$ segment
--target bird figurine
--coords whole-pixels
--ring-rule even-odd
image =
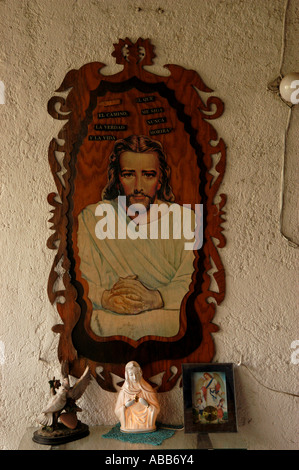
[[[72,387],[70,384],[68,370],[68,365],[65,361],[62,365],[62,376],[63,374],[62,384],[54,378],[50,382],[51,392],[52,396],[47,405],[40,415],[37,418],[37,422],[43,426],[48,427],[52,427],[53,431],[57,427],[58,419],[59,419],[68,427],[72,428],[76,427],[77,419],[75,419],[75,425],[73,420],[72,424],[68,425],[68,419],[62,419],[71,414],[76,417],[76,411],[82,411],[82,409],[77,406],[75,402],[82,396],[91,380],[91,373],[89,367],[87,366],[84,372],[77,382]]]

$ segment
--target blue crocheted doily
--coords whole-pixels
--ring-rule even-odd
[[[153,432],[145,433],[124,433],[120,431],[120,423],[118,423],[107,433],[101,436],[104,438],[109,438],[132,443],[138,443],[156,445],[161,445],[165,439],[167,439],[173,436],[176,429],[182,429],[182,426],[173,426],[172,425],[173,429],[163,429],[157,422],[157,430]]]

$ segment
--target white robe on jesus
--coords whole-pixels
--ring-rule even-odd
[[[78,243],[81,275],[87,280],[89,288],[88,296],[94,306],[90,326],[94,333],[102,337],[114,335],[121,335],[137,340],[143,336],[154,335],[165,337],[175,336],[179,332],[180,322],[180,306],[183,298],[188,291],[193,271],[194,254],[192,250],[185,249],[185,243],[191,241],[184,237],[184,222],[191,222],[190,230],[194,231],[195,215],[193,211],[177,204],[164,204],[164,212],[160,218],[145,225],[136,226],[135,222],[128,217],[125,210],[114,200],[90,205],[81,212],[78,218]],[[164,306],[160,309],[142,312],[136,315],[128,314],[120,314],[103,309],[101,302],[103,291],[111,289],[120,277],[124,278],[131,275],[137,275],[140,282],[149,289],[157,289],[162,297]],[[100,203],[107,207],[111,207],[115,212],[115,227],[106,225],[106,238],[100,240],[96,234],[96,226],[100,219],[95,215],[96,209]],[[165,218],[169,218],[169,238],[150,239],[151,230],[158,227],[158,234],[167,232],[167,222]],[[138,238],[138,229],[142,233],[147,229],[147,238]],[[119,229],[124,236],[123,227],[128,231],[123,239],[119,239]],[[174,238],[173,233],[179,234],[180,238]],[[155,228],[152,224],[159,224]],[[175,211],[171,211],[175,205]]]

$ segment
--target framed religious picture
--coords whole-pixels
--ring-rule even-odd
[[[155,55],[150,41],[140,39],[134,44],[128,38],[114,45],[113,55],[124,70],[110,76],[104,73],[104,64],[95,61],[67,73],[60,87],[48,103],[48,110],[52,117],[66,121],[58,135],[49,145],[49,161],[57,189],[48,199],[53,209],[51,218],[53,233],[48,242],[48,247],[57,251],[49,278],[48,291],[50,301],[56,304],[62,322],[52,328],[60,335],[58,359],[68,361],[71,373],[79,377],[87,363],[99,385],[107,390],[115,391],[113,376],[124,378],[124,365],[133,359],[139,362],[146,378],[160,376],[159,391],[169,391],[180,378],[182,362],[212,361],[214,346],[212,334],[219,329],[212,321],[217,305],[223,301],[225,290],[225,274],[218,250],[225,245],[222,226],[226,197],[218,192],[224,174],[226,153],[225,144],[210,123],[223,113],[223,104],[204,83],[196,72],[174,65],[166,66],[164,75],[158,75],[149,70]]]
[[[182,364],[183,374],[184,423],[186,433],[205,433],[228,432],[237,432],[237,426],[234,383],[234,371],[232,363],[205,363],[201,364]]]

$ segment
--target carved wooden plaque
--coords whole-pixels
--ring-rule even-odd
[[[217,304],[222,302],[225,292],[225,274],[218,250],[225,245],[222,225],[226,198],[222,193],[215,198],[224,175],[226,154],[225,145],[210,122],[223,113],[223,104],[203,82],[197,72],[174,65],[165,65],[165,75],[160,76],[149,71],[155,54],[151,42],[140,38],[134,45],[129,39],[118,41],[112,54],[123,67],[121,72],[105,76],[103,63],[93,62],[67,73],[55,96],[49,100],[48,111],[53,118],[67,121],[49,147],[49,162],[58,191],[47,198],[53,208],[51,221],[54,234],[48,239],[48,247],[57,251],[49,278],[48,293],[51,302],[56,304],[62,323],[52,328],[60,335],[58,356],[60,361],[68,360],[72,376],[80,376],[88,362],[96,380],[103,389],[115,391],[111,374],[124,378],[124,365],[134,359],[140,364],[147,380],[163,372],[159,392],[170,390],[181,376],[181,364],[188,362],[211,362],[214,355],[213,333],[219,329],[212,322]],[[199,231],[202,235],[189,249],[180,235],[188,223],[194,238]],[[168,233],[158,236],[143,231],[162,224],[168,220]],[[157,217],[149,220],[154,207],[158,208]],[[178,225],[181,229],[173,235]]]

